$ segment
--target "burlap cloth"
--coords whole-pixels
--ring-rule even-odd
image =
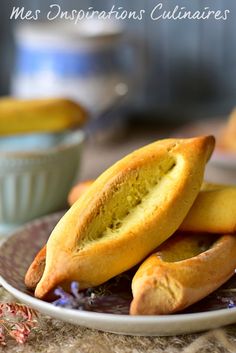
[[[168,353],[225,353],[232,352],[236,353],[236,325],[232,325],[225,328],[197,334],[167,337],[149,337],[127,336],[101,332],[69,324],[41,315],[38,330],[31,334],[28,341],[23,345],[18,344],[13,340],[8,340],[6,347],[0,347],[0,352],[9,353],[19,352],[26,353],[41,353],[45,352],[50,353],[111,353],[159,353],[163,352]],[[93,178],[115,161],[133,149],[160,137],[162,137],[162,133],[153,129],[147,133],[142,130],[137,133],[126,134],[126,138],[111,142],[109,144],[96,141],[90,141],[86,145],[84,152],[81,171],[81,179]],[[5,301],[11,302],[16,300],[2,288],[0,286],[0,302]]]

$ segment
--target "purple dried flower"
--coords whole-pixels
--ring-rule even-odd
[[[56,288],[54,292],[54,294],[60,297],[60,298],[54,301],[53,304],[60,307],[83,310],[87,308],[88,306],[92,304],[94,297],[95,299],[95,294],[91,291],[83,292],[79,292],[79,283],[74,281],[71,284],[71,294],[66,292],[60,287]]]
[[[53,302],[54,305],[69,308],[71,308],[75,306],[75,297],[72,295],[66,292],[60,287],[59,287],[55,289],[54,294],[60,297],[60,298]]]
[[[74,296],[74,297],[79,299],[80,298],[79,289],[79,283],[75,281],[74,280],[71,284],[71,291]]]
[[[229,308],[235,308],[236,306],[233,300],[229,300],[228,307]]]
[[[224,305],[224,307],[232,308],[236,308],[235,297],[234,295],[233,297],[230,289],[226,289],[227,290],[222,290],[223,294],[224,292],[224,296],[222,295],[217,295],[216,298],[220,303]]]

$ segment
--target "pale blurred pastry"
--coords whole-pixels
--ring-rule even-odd
[[[153,250],[173,234],[182,222],[196,198],[202,183],[205,165],[211,155],[214,148],[214,137],[209,136],[189,139],[170,139],[158,141],[142,148],[132,153],[115,164],[100,176],[62,218],[53,231],[47,243],[46,260],[46,266],[42,277],[36,288],[35,295],[41,299],[56,286],[72,280],[78,281],[81,289],[98,285],[130,268],[144,258]]]
[[[233,275],[236,265],[236,239],[235,235],[224,235],[216,239],[216,235],[202,234],[193,234],[183,233],[174,236],[159,247],[158,251],[150,256],[141,264],[132,281],[133,300],[130,307],[130,315],[159,315],[175,313],[182,310],[206,296],[219,287]]]
[[[56,132],[71,128],[80,127],[87,121],[88,115],[84,108],[78,103],[68,99],[59,98],[35,99],[18,99],[11,97],[5,97],[0,99],[0,135],[22,134],[27,133],[33,133]]]
[[[232,112],[229,117],[229,119],[226,125],[223,129],[221,133],[217,142],[217,144],[219,147],[232,152],[236,152],[236,107]]]
[[[73,188],[72,188],[68,196],[68,204],[71,206],[81,197],[83,193],[87,191],[87,189],[91,186],[94,181],[95,180],[88,180],[77,183]]]

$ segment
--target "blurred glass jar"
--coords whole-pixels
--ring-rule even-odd
[[[15,67],[12,79],[12,95],[23,98],[27,98],[51,96],[62,96],[78,100],[91,112],[98,112],[110,105],[115,98],[117,85],[122,88],[130,86],[131,82],[134,78],[132,72],[134,53],[137,48],[136,44],[125,36],[123,28],[116,22],[110,21],[87,20],[76,25],[66,22],[42,23],[33,23],[18,25],[15,29],[16,52]]]

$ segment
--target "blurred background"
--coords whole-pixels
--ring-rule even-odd
[[[2,0],[0,15],[0,95],[12,94],[25,97],[53,94],[58,95],[62,93],[85,102],[91,110],[102,110],[113,101],[112,95],[117,89],[116,85],[120,83],[125,84],[118,87],[118,92],[122,94],[129,90],[125,106],[125,116],[134,119],[142,119],[154,121],[162,119],[186,121],[202,117],[213,117],[228,114],[235,104],[236,98],[236,20],[236,0],[193,0],[169,0],[163,2],[165,10],[172,9],[177,5],[185,6],[191,11],[203,9],[208,6],[213,10],[231,10],[226,21],[213,19],[204,21],[184,20],[179,21],[169,20],[152,21],[148,16],[144,16],[143,21],[125,20],[117,21],[109,28],[94,27],[90,20],[89,28],[85,30],[83,44],[77,45],[81,40],[80,25],[69,24],[72,28],[64,31],[64,37],[55,27],[55,22],[47,29],[37,21],[31,24],[27,21],[9,19],[13,6],[22,7],[33,11],[40,9],[39,20],[44,18],[52,1],[44,0],[22,0],[12,1]],[[122,0],[111,2],[107,0],[56,0],[62,10],[87,9],[90,5],[96,10],[109,10],[112,5],[121,6],[128,10],[136,10],[145,9],[147,13],[159,2],[151,0]],[[93,57],[80,57],[86,46],[87,53],[93,51]],[[54,36],[54,45],[46,44],[49,36]],[[75,52],[75,57],[68,60],[68,54],[71,50]],[[82,62],[81,66],[75,64],[77,54]],[[79,35],[71,35],[71,30]],[[37,22],[38,28],[32,29]],[[90,34],[93,26],[94,32]]]
[[[71,188],[76,182],[95,178],[113,163],[132,151],[159,138],[172,137],[182,137],[212,134],[216,136],[216,149],[207,167],[205,176],[206,180],[236,184],[236,110],[229,116],[236,102],[236,0],[230,0],[143,0],[85,0],[11,0],[1,0],[0,15],[0,96],[9,95],[13,98],[0,99],[0,232],[11,229],[29,220],[67,207],[68,195]],[[160,2],[165,11],[173,11],[176,5],[192,12],[202,11],[206,8],[212,11],[230,11],[226,20],[217,20],[213,18],[206,20],[163,20],[153,21],[150,17],[150,12]],[[140,10],[146,10],[142,20],[129,19],[104,21],[94,18],[77,21],[71,19],[72,14],[88,14],[92,11],[110,11],[112,7],[120,13],[124,11],[140,14]],[[50,10],[58,18],[51,21],[46,17]],[[14,97],[27,99],[18,101]],[[59,20],[63,12],[65,18]]]

